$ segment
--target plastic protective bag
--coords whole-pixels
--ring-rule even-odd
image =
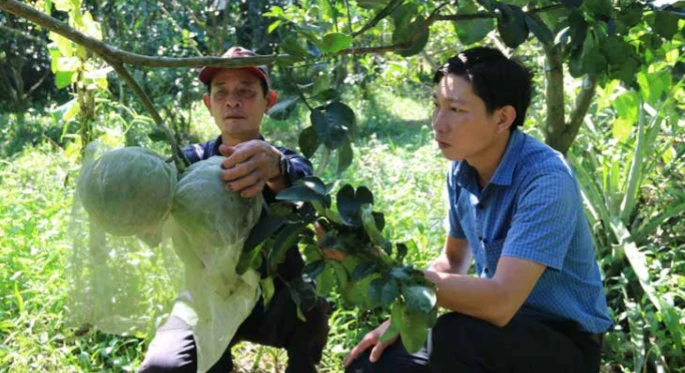
[[[77,327],[91,326],[105,333],[124,335],[150,334],[170,314],[181,318],[193,329],[198,355],[198,372],[204,373],[220,358],[240,325],[254,308],[259,296],[259,274],[252,269],[239,277],[235,271],[244,241],[259,218],[263,202],[262,197],[246,200],[227,190],[219,175],[222,157],[216,157],[190,165],[178,182],[174,167],[148,151],[127,149],[122,153],[94,142],[86,149],[79,184],[73,206],[70,232],[74,241],[74,250],[67,271],[70,286],[66,313],[68,324]],[[173,202],[164,207],[165,191],[160,185],[173,185]],[[109,204],[112,195],[124,205],[105,211],[90,211]],[[102,159],[123,154],[117,161],[108,160],[107,172],[96,170]],[[150,188],[136,189],[138,184],[153,183],[163,190],[155,195]],[[101,196],[102,200],[97,203],[81,198],[86,194]],[[102,186],[84,185],[94,174]],[[136,215],[132,207],[149,213]],[[129,216],[131,221],[122,221],[121,216]],[[145,166],[150,180],[140,182],[146,177]]]

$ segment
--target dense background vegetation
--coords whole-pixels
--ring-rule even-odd
[[[264,133],[272,140],[293,148],[304,146],[316,165],[329,164],[322,172],[323,180],[369,186],[376,198],[376,208],[386,213],[386,236],[411,243],[408,260],[421,267],[437,255],[444,237],[444,172],[447,165],[433,144],[430,123],[430,78],[441,62],[467,45],[494,45],[524,61],[535,73],[536,91],[524,130],[564,152],[572,163],[580,182],[615,327],[605,338],[604,371],[683,371],[685,364],[685,219],[685,122],[681,118],[685,104],[683,85],[685,26],[683,4],[675,1],[463,1],[440,4],[421,1],[248,1],[244,2],[94,1],[37,1],[31,5],[110,45],[143,55],[181,57],[219,54],[236,43],[266,54],[287,54],[291,57],[274,59],[274,82],[283,103],[264,123]],[[155,119],[108,64],[92,53],[20,17],[0,12],[0,342],[0,372],[56,372],[135,371],[152,335],[114,336],[68,326],[67,273],[72,245],[68,232],[72,194],[83,145],[94,139],[115,145],[143,145],[169,154],[165,132],[155,126]],[[181,144],[213,138],[217,133],[199,100],[203,91],[193,68],[153,68],[130,65],[126,66]],[[341,372],[340,359],[364,332],[385,316],[382,310],[360,312],[346,309],[335,295],[331,334],[321,371]],[[357,131],[351,134],[341,123],[330,123],[329,131],[308,132],[311,109],[340,100],[355,110]],[[242,344],[239,363],[240,371],[281,371],[286,356],[280,351]],[[351,165],[339,173],[338,163],[346,164],[352,154]]]

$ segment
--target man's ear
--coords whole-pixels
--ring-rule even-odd
[[[266,97],[266,101],[267,103],[265,112],[267,112],[272,106],[276,104],[278,98],[277,96],[277,92],[273,91],[269,91]]]
[[[205,105],[207,109],[211,112],[211,98],[209,94],[208,93],[204,93],[202,98]]]
[[[510,105],[506,105],[496,110],[497,126],[497,133],[501,133],[508,130],[511,126],[516,118],[516,111],[514,107]]]

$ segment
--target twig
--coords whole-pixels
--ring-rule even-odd
[[[42,46],[47,46],[47,44],[44,40],[37,37],[25,31],[17,29],[3,25],[0,25],[0,30],[8,32],[32,41],[38,43]]]
[[[592,101],[594,95],[597,82],[597,77],[593,75],[586,75],[583,80],[581,89],[576,99],[575,106],[570,116],[570,120],[568,126],[568,131],[572,133],[574,139],[575,135],[580,127]]]
[[[435,18],[436,21],[458,21],[479,19],[496,18],[498,17],[495,13],[487,12],[475,12],[477,13],[467,14],[441,15]],[[537,8],[533,8],[523,11],[526,13],[539,13],[557,10],[566,7],[562,4],[553,4],[544,6]]]
[[[372,28],[376,26],[380,21],[386,17],[399,6],[403,3],[403,0],[392,0],[386,7],[379,11],[373,19],[368,23],[358,30],[352,33],[352,37],[354,38],[362,34]]]
[[[172,150],[172,156],[179,173],[183,171],[187,166],[189,162],[186,160],[176,142],[175,137],[171,130],[166,125],[149,98],[142,88],[140,86],[121,63],[119,63],[105,59],[105,61],[112,66],[119,75],[130,87],[139,98],[146,109],[151,115],[156,124],[165,132]]]

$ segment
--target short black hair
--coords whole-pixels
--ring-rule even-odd
[[[262,88],[263,92],[263,96],[266,97],[269,91],[268,85],[264,79],[259,78],[260,84]],[[211,95],[211,83],[213,79],[213,77],[207,85],[206,83],[207,90],[207,94]]]
[[[486,47],[476,47],[464,51],[449,59],[435,74],[433,80],[434,84],[438,84],[445,75],[454,74],[470,82],[474,93],[484,101],[489,115],[497,109],[509,105],[513,106],[516,112],[516,117],[510,128],[514,129],[523,124],[526,112],[531,102],[532,86],[532,74],[524,65],[517,61],[506,57],[497,49]]]

